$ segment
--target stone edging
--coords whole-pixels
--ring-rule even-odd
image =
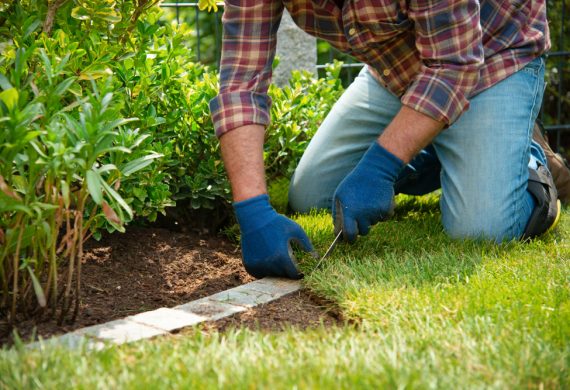
[[[249,309],[262,304],[267,303],[299,290],[301,286],[300,281],[276,278],[264,278],[213,295],[171,308],[161,308],[101,324],[84,328],[59,336],[29,344],[28,348],[40,348],[49,344],[63,345],[72,348],[77,348],[83,345],[90,349],[102,349],[108,343],[121,344],[168,334],[173,331],[192,326],[207,321],[214,321]]]

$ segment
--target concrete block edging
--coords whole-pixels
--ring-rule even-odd
[[[69,333],[32,343],[26,347],[34,349],[51,345],[61,345],[71,348],[79,348],[84,346],[88,349],[99,350],[110,344],[117,345],[169,334],[174,331],[193,326],[206,321],[215,321],[275,300],[299,290],[301,286],[300,281],[277,278],[263,278],[213,295],[170,308],[161,308],[101,324],[79,329]]]

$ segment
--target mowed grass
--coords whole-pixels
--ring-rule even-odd
[[[570,388],[570,210],[565,209],[558,230],[530,243],[499,244],[451,241],[442,231],[436,196],[418,198],[401,197],[395,218],[373,228],[369,236],[360,238],[355,245],[339,244],[333,254],[314,270],[315,260],[307,256],[301,258],[307,288],[333,301],[347,320],[346,324],[335,328],[320,328],[304,331],[292,328],[274,333],[235,329],[221,334],[197,329],[180,335],[94,351],[72,351],[62,348],[47,348],[41,351],[16,348],[0,351],[0,387],[13,388],[390,388]],[[295,218],[306,230],[322,254],[333,239],[330,215],[314,214]]]

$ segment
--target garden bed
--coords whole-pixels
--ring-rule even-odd
[[[195,232],[174,232],[166,229],[156,228],[130,227],[126,233],[107,235],[99,242],[92,240],[87,243],[82,269],[83,290],[80,315],[74,323],[68,323],[58,326],[55,320],[36,318],[19,321],[17,327],[21,338],[27,341],[32,337],[34,330],[44,338],[162,307],[171,307],[213,294],[255,280],[244,271],[238,246],[224,237],[199,234]],[[242,321],[247,325],[255,324],[261,313],[263,328],[278,329],[281,322],[310,327],[323,314],[326,324],[335,318],[327,314],[307,293],[297,294],[292,297],[283,299],[283,303],[273,303],[240,315],[225,323],[235,325]],[[0,345],[13,342],[11,335],[5,333],[0,339]]]

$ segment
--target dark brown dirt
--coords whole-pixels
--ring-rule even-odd
[[[341,324],[342,320],[332,304],[314,296],[305,291],[300,291],[286,296],[280,299],[215,322],[207,323],[204,328],[208,331],[216,331],[223,332],[229,329],[244,327],[252,330],[275,331],[281,331],[288,328],[303,329],[321,327],[329,327]]]
[[[92,240],[87,243],[82,268],[82,301],[80,315],[75,323],[58,326],[54,320],[41,322],[35,319],[20,322],[17,327],[20,335],[25,340],[29,339],[35,326],[38,334],[44,337],[67,332],[83,327],[101,323],[161,307],[170,307],[206,296],[252,281],[252,277],[247,274],[242,266],[238,247],[224,238],[213,236],[202,236],[195,233],[184,233],[174,232],[164,229],[132,227],[124,234],[117,233],[106,236],[99,242]],[[1,338],[0,343],[10,341]]]
[[[28,341],[34,333],[44,338],[161,307],[170,307],[201,298],[254,280],[243,269],[238,246],[222,237],[186,232],[182,233],[156,228],[130,227],[125,234],[117,233],[106,236],[99,242],[93,240],[86,244],[82,270],[82,301],[80,314],[75,323],[58,326],[55,321],[37,318],[19,321],[17,331],[22,339]],[[257,326],[262,329],[280,329],[287,324],[304,328],[317,325],[322,321],[326,326],[338,320],[306,293],[297,293],[277,301],[208,326],[223,330],[230,326]],[[0,336],[0,344],[12,344],[12,335]]]

